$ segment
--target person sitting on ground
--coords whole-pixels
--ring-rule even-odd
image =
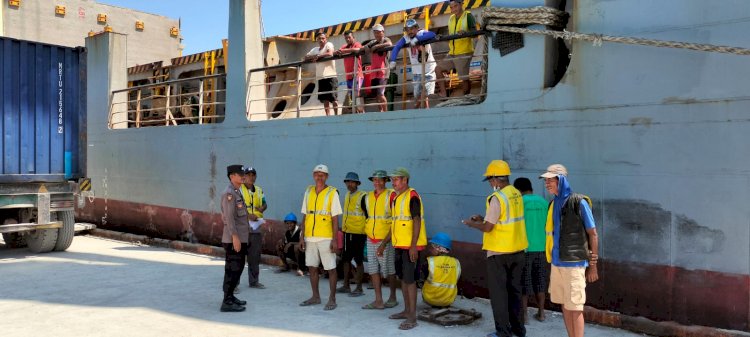
[[[304,252],[300,250],[300,229],[297,222],[297,218],[294,213],[289,213],[284,217],[284,222],[287,227],[284,238],[280,240],[277,245],[277,254],[283,263],[283,267],[277,271],[278,273],[290,271],[290,265],[287,259],[291,260],[296,266],[296,271],[299,276],[303,275],[306,268],[304,265]]]
[[[461,266],[459,260],[449,255],[452,245],[451,237],[448,234],[440,232],[431,239],[427,253],[427,279],[422,289],[422,294],[424,302],[434,307],[448,307],[452,305],[457,295],[457,285],[461,272]]]

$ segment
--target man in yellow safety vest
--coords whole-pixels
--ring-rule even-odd
[[[344,276],[343,281],[343,285],[336,291],[340,293],[349,293],[351,297],[363,296],[362,282],[364,271],[364,252],[366,239],[365,230],[365,215],[362,207],[366,193],[357,189],[360,184],[359,176],[354,172],[348,172],[344,180],[348,190],[345,197],[343,213],[343,225],[342,230],[344,234],[342,261]],[[352,259],[356,264],[356,288],[352,292],[349,284],[351,264]]]
[[[454,69],[462,82],[463,95],[468,95],[470,91],[469,72],[471,60],[474,54],[474,38],[467,37],[448,41],[449,48],[449,52],[443,60],[439,63],[436,71],[438,80],[437,82],[440,95],[444,97],[447,95],[446,90],[449,80],[443,75]],[[477,25],[474,16],[468,11],[463,9],[463,0],[453,0],[449,2],[452,14],[449,18],[448,27],[448,35],[460,34],[477,30]]]
[[[424,302],[435,307],[448,307],[453,303],[457,295],[457,283],[460,277],[461,271],[461,266],[459,260],[448,255],[452,247],[452,242],[450,236],[441,232],[432,237],[427,252],[427,279],[422,288],[422,293]]]

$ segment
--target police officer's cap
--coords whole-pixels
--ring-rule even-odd
[[[227,166],[227,176],[231,175],[232,174],[244,174],[244,169],[243,165],[231,165]]]

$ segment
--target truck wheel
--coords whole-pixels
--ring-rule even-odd
[[[26,235],[26,239],[28,246],[29,250],[34,253],[44,253],[52,251],[55,247],[58,235],[58,229],[42,229],[30,232]]]
[[[12,248],[21,248],[26,247],[26,242],[25,238],[22,233],[2,233],[3,239],[7,247]],[[5,225],[14,224],[18,223],[16,219],[6,219],[3,224]]]
[[[63,227],[58,229],[57,240],[53,251],[63,251],[67,249],[71,244],[73,240],[75,233],[75,228],[74,211],[61,211],[56,213],[57,219],[63,221]]]

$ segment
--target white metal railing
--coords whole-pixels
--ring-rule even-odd
[[[324,110],[320,105],[312,104],[306,107],[302,102],[304,98],[311,99],[316,93],[303,93],[303,84],[314,83],[317,87],[317,82],[320,78],[314,76],[310,77],[303,69],[306,65],[316,63],[309,61],[303,61],[250,70],[250,75],[254,72],[265,72],[267,76],[269,71],[293,70],[296,76],[292,79],[261,83],[248,84],[248,101],[251,106],[253,102],[263,102],[265,109],[256,110],[250,109],[247,116],[250,120],[254,116],[265,115],[260,118],[283,114],[287,117],[300,118],[304,112]],[[350,105],[339,105],[342,112],[345,108],[355,114],[360,108],[366,111],[368,107],[382,106],[383,102],[360,103],[360,91],[373,90],[383,88],[387,91],[392,89],[394,99],[388,100],[384,105],[392,106],[394,110],[399,110],[396,106],[401,105],[400,110],[407,109],[418,102],[418,98],[408,94],[414,85],[414,79],[407,80],[407,69],[421,66],[424,75],[427,63],[424,59],[420,65],[407,64],[408,57],[404,56],[403,61],[397,72],[401,75],[399,83],[388,83],[372,86],[365,83],[359,91],[346,88],[342,90],[337,89],[322,92],[318,91],[317,95],[331,93],[336,97],[340,91],[345,91],[350,99]],[[482,62],[482,69],[477,73],[459,76],[445,77],[443,85],[447,85],[454,81],[480,81],[480,93],[472,95],[478,103],[486,96],[487,66],[487,49],[485,40],[485,47],[482,53],[464,56],[436,58],[436,65],[444,61],[462,58],[480,58]],[[253,98],[249,93],[254,87],[265,86],[267,94],[273,85],[290,85],[296,87],[296,92],[271,97]],[[481,31],[444,37],[429,43],[481,35],[485,33]],[[289,108],[288,102],[282,111],[275,111],[267,104],[282,101],[293,102],[293,107]],[[429,102],[438,103],[458,99],[462,97],[441,97],[437,95],[429,95]],[[360,52],[320,59],[318,63],[332,59],[340,59],[363,54]],[[434,81],[436,86],[439,78],[428,82],[422,75],[418,83],[422,92],[426,92],[426,84]],[[343,78],[351,74],[354,78],[352,87],[356,88],[357,69],[351,72],[343,74]],[[382,69],[363,69],[362,75],[378,71]],[[396,101],[395,96],[400,86],[401,98]],[[388,81],[390,71],[386,70],[385,80]],[[393,48],[388,46],[381,51],[387,51]],[[434,57],[447,52],[433,53]],[[333,112],[338,115],[338,110]]]
[[[224,82],[216,80],[225,78],[226,74],[217,74],[141,85],[111,92],[108,125],[109,129],[137,128],[155,126],[164,126],[184,124],[197,124],[220,123],[224,118],[225,96],[226,90],[217,88],[216,83]]]

